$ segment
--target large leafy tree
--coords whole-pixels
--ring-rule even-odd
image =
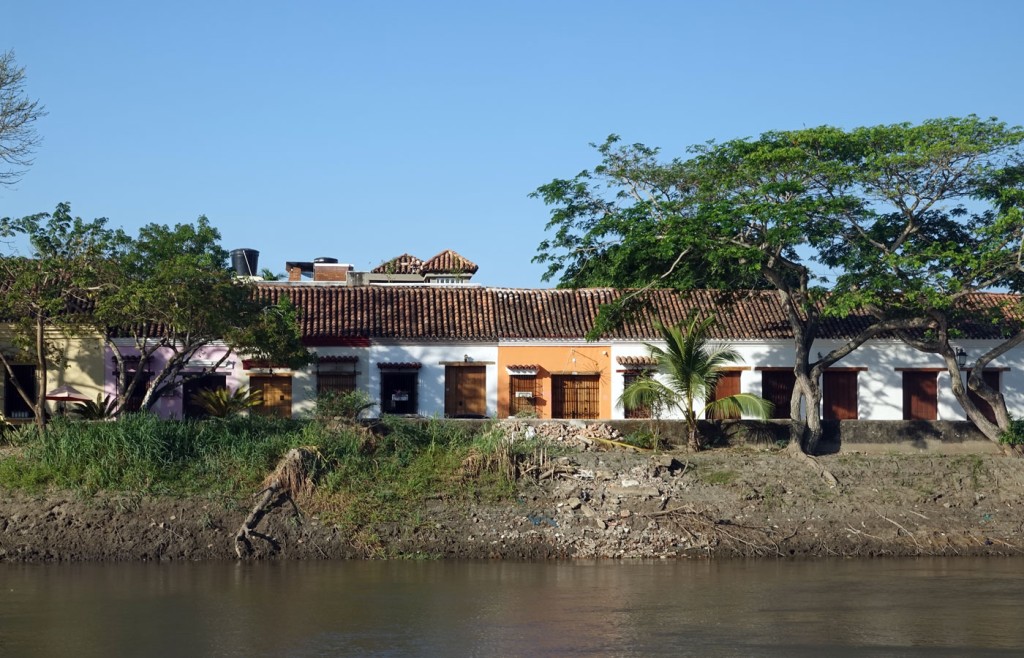
[[[22,173],[32,162],[32,155],[39,142],[39,137],[35,130],[35,122],[47,113],[37,100],[30,99],[25,93],[25,69],[16,65],[13,51],[0,53],[0,164],[0,185],[9,185],[18,181]]]
[[[816,277],[816,248],[825,242],[841,218],[864,211],[864,202],[856,193],[854,154],[845,133],[837,128],[824,127],[797,131],[767,133],[757,138],[693,146],[688,157],[659,162],[656,151],[641,145],[619,146],[614,136],[599,148],[603,162],[592,172],[584,172],[570,181],[557,180],[539,189],[537,195],[554,208],[547,228],[555,230],[555,238],[541,243],[537,260],[550,263],[549,277],[561,273],[563,285],[589,283],[578,273],[616,260],[615,252],[636,250],[637,261],[652,243],[658,246],[641,277],[653,285],[684,289],[703,286],[740,291],[758,286],[776,290],[794,338],[796,383],[790,410],[792,424],[791,447],[813,453],[822,434],[820,373],[884,330],[921,325],[920,319],[869,317],[862,331],[821,358],[812,361],[811,349],[829,300]],[[599,321],[598,332],[623,317],[622,309],[613,309]],[[610,269],[608,284],[631,284]]]
[[[688,444],[692,451],[703,449],[695,408],[698,400],[702,401],[705,410],[725,416],[742,415],[763,419],[771,413],[771,404],[758,396],[742,393],[715,399],[718,383],[726,367],[742,361],[739,355],[730,345],[711,346],[710,331],[716,320],[712,317],[700,318],[693,314],[685,322],[676,326],[656,325],[661,334],[665,347],[648,344],[649,353],[656,361],[663,380],[655,377],[640,377],[623,391],[620,402],[625,408],[675,408],[681,413],[686,423]]]
[[[42,431],[46,424],[45,401],[50,365],[61,363],[61,347],[64,338],[96,333],[91,302],[115,269],[115,258],[126,242],[123,233],[107,228],[104,218],[87,222],[71,215],[70,205],[62,202],[53,213],[43,213],[16,219],[4,218],[0,221],[0,235],[11,247],[0,256],[0,314],[10,331],[10,351],[0,350],[0,361],[16,391],[33,411],[38,426]],[[36,394],[31,397],[14,375],[12,366],[18,363],[30,363],[36,368]]]
[[[275,306],[259,300],[251,284],[237,279],[227,267],[228,253],[219,245],[220,233],[202,216],[194,223],[171,226],[152,224],[143,227],[123,255],[117,272],[108,280],[103,295],[96,297],[96,319],[109,329],[106,338],[119,368],[119,409],[142,387],[141,408],[148,409],[163,395],[189,381],[213,373],[234,353],[258,357],[289,367],[299,367],[309,362],[311,356],[302,344],[295,310],[286,299]],[[220,343],[228,347],[217,361],[198,368],[189,365],[201,350]],[[146,364],[155,364],[158,351],[164,364],[158,368],[151,367],[151,380],[147,382]],[[139,367],[128,367],[126,356],[140,356]]]
[[[988,296],[984,305],[976,293],[994,288],[1020,292],[1024,283],[1020,259],[1024,245],[1024,151],[1024,131],[993,119],[970,117],[929,120],[918,125],[900,124],[855,129],[849,133],[857,194],[865,201],[861,212],[840,217],[836,225],[827,229],[831,239],[821,247],[821,261],[838,269],[832,300],[834,312],[844,313],[863,307],[878,313],[931,319],[932,331],[899,333],[903,339],[918,349],[940,355],[950,375],[953,393],[970,419],[993,441],[1009,428],[1010,421],[1002,394],[985,383],[982,372],[992,361],[1024,341],[1024,327],[1007,319],[1021,316],[1018,298]],[[967,324],[982,329],[987,322],[989,332],[1001,332],[1002,340],[974,360],[965,386],[953,343]],[[969,387],[994,410],[995,422],[990,422],[967,393]]]

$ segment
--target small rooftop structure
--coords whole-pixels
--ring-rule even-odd
[[[357,272],[351,264],[340,264],[336,258],[321,257],[310,261],[290,261],[286,263],[289,283],[308,282],[352,286],[399,284],[437,284],[441,285],[466,284],[479,269],[477,265],[449,248],[424,261],[409,253],[404,253],[379,265],[368,272]]]

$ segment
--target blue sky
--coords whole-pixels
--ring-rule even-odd
[[[204,214],[221,230],[225,248],[250,247],[261,251],[260,265],[282,273],[286,261],[331,256],[365,270],[406,251],[425,259],[449,247],[479,264],[478,282],[496,286],[538,287],[543,268],[531,263],[550,210],[527,194],[555,177],[569,177],[597,162],[590,144],[611,134],[661,147],[666,156],[681,155],[689,144],[822,124],[850,127],[974,113],[1024,125],[1023,48],[1024,3],[919,1],[793,2],[583,2],[223,2],[96,2],[7,2],[0,25],[0,50],[13,49],[28,75],[28,92],[50,112],[36,127],[44,140],[33,166],[15,188],[0,188],[0,217],[50,211],[63,200],[85,219],[101,216],[130,231],[147,222],[187,223]]]

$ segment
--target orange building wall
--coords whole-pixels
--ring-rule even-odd
[[[536,365],[540,367],[537,378],[540,395],[536,405],[536,410],[540,418],[551,418],[552,386],[551,373],[579,372],[579,374],[600,372],[600,409],[599,418],[606,419],[611,418],[612,411],[611,390],[610,345],[561,346],[498,346],[498,417],[508,417],[510,383],[507,365]]]

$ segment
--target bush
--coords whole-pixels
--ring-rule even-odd
[[[1008,430],[1000,434],[999,439],[999,443],[1012,446],[1020,446],[1024,445],[1024,419],[1011,419],[1010,426]]]
[[[232,392],[227,389],[203,389],[194,394],[192,398],[193,402],[197,404],[209,415],[216,418],[227,418],[236,416],[250,408],[259,406],[263,404],[262,390],[250,390],[244,387],[240,387]]]
[[[314,419],[321,424],[329,424],[336,421],[351,422],[360,418],[364,412],[371,410],[376,404],[369,394],[359,389],[347,392],[325,392],[318,395],[314,412]]]

